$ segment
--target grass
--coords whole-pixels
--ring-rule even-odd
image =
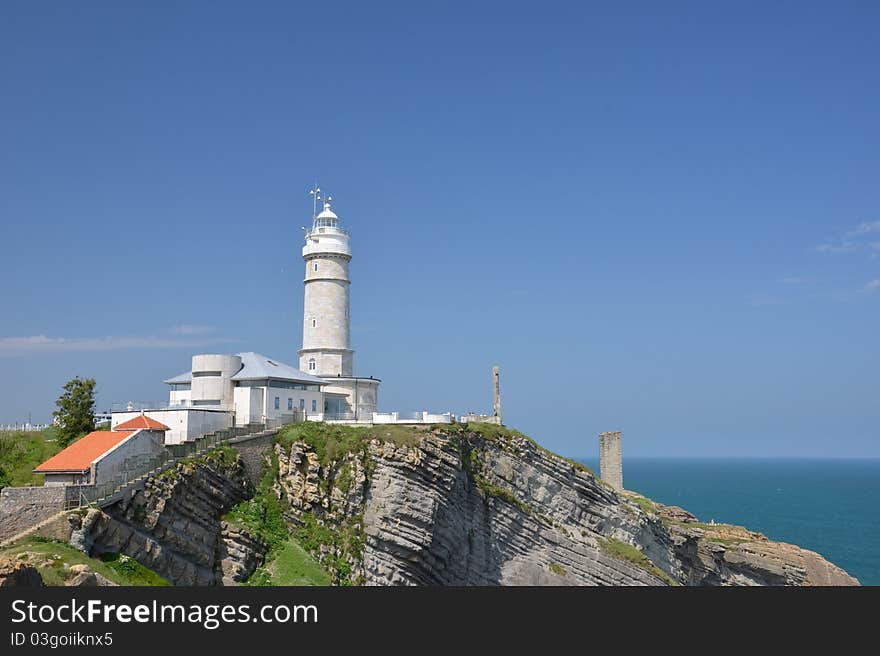
[[[636,505],[646,514],[657,514],[657,506],[655,502],[640,495],[636,494],[631,494],[626,498]]]
[[[658,567],[645,556],[639,549],[634,546],[614,538],[600,538],[599,539],[600,549],[606,554],[623,561],[629,562],[637,566],[651,574],[663,580],[671,586],[681,585],[676,581],[667,573]]]
[[[554,458],[560,458],[569,464],[576,470],[585,473],[594,478],[596,477],[594,472],[582,463],[570,458],[563,457],[546,449],[533,439],[527,435],[515,429],[496,424],[484,422],[469,422],[463,426],[462,431],[468,431],[479,435],[488,440],[497,442],[504,439],[519,438],[526,440],[536,447],[541,452]]]
[[[56,441],[56,430],[51,427],[41,431],[28,432],[22,431],[0,431],[0,488],[8,486],[17,486],[42,485],[44,481],[43,475],[34,474],[32,470],[37,466],[61,450]]]
[[[312,514],[304,514],[301,518],[302,524],[294,529],[293,537],[307,552],[315,555],[325,551],[322,563],[331,576],[332,582],[344,586],[358,584],[362,582],[352,579],[351,561],[358,562],[362,560],[364,542],[362,516],[354,516],[347,518],[337,526],[332,526],[320,520]]]
[[[305,550],[295,539],[289,538],[278,549],[273,560],[267,565],[255,571],[245,585],[272,586],[327,586],[331,584],[331,577]]]
[[[106,553],[101,555],[101,561],[105,563],[121,577],[127,581],[126,585],[141,586],[168,586],[171,584],[165,579],[141,564],[133,558],[124,554],[114,553]]]
[[[490,483],[480,476],[475,476],[474,481],[480,491],[485,495],[497,498],[517,507],[523,512],[527,514],[533,514],[533,510],[529,505],[505,488]]]
[[[392,443],[398,446],[410,447],[417,446],[426,430],[413,426],[397,425],[379,425],[364,427],[326,424],[317,422],[301,422],[284,428],[275,438],[275,442],[287,448],[297,441],[305,442],[313,448],[322,466],[326,467],[335,461],[353,453],[365,453],[369,442],[374,439]]]
[[[126,556],[115,554],[105,554],[106,561],[92,558],[66,543],[38,536],[31,536],[3,550],[0,555],[14,558],[22,554],[39,554],[48,564],[35,564],[47,586],[62,586],[73,575],[65,566],[84,564],[89,566],[91,570],[120,585],[131,586],[160,585],[170,585],[167,581],[154,572]],[[39,560],[26,555],[25,560]]]
[[[274,493],[273,486],[279,470],[278,458],[274,451],[270,451],[270,461],[263,471],[256,492],[253,497],[237,504],[224,514],[222,519],[237,527],[243,528],[266,543],[268,547],[266,561],[269,562],[289,537],[289,531],[284,515],[282,502]],[[235,451],[230,447],[225,447],[231,451]]]
[[[567,570],[559,564],[555,563],[550,563],[549,568],[552,572],[560,576],[567,576]]]

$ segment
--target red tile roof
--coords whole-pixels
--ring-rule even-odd
[[[91,463],[107,452],[133,435],[137,430],[115,431],[95,431],[78,440],[60,452],[38,466],[34,471],[38,473],[68,471],[84,471],[90,468]]]
[[[123,430],[147,429],[167,431],[171,429],[169,427],[143,414],[119,424],[113,429],[114,431]]]

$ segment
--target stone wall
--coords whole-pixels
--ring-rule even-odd
[[[621,432],[615,432],[604,432],[599,435],[600,469],[600,477],[618,491],[623,490]]]
[[[38,487],[8,487],[0,491],[0,541],[5,540],[21,532],[59,512],[64,510],[66,498],[66,488],[62,486]]]
[[[265,457],[271,447],[273,439],[277,432],[277,430],[270,433],[256,437],[233,438],[228,443],[237,450],[240,455],[249,480],[255,487],[259,484],[260,477],[262,473],[265,462]]]
[[[37,524],[64,510],[66,506],[78,499],[81,489],[89,486],[69,485],[71,486],[51,486],[7,487],[0,490],[0,543],[31,528]]]

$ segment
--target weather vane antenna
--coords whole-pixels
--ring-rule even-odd
[[[316,181],[314,188],[309,191],[309,193],[313,198],[313,221],[317,216],[317,208],[321,200],[321,190]]]

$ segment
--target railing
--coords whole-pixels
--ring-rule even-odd
[[[323,418],[326,422],[328,420],[332,421],[337,420],[354,420],[357,418],[355,413],[349,412],[336,412],[334,413],[328,412],[323,413]]]
[[[418,411],[416,412],[394,412],[372,413],[372,423],[377,424],[416,423],[420,424],[451,423],[455,423],[455,416],[451,413],[433,413],[426,411]]]
[[[219,430],[184,443],[165,446],[162,453],[154,456],[135,456],[125,460],[120,473],[113,478],[100,484],[79,486],[78,496],[66,499],[65,509],[69,510],[95,504],[100,504],[116,495],[124,492],[130,485],[155,475],[169,468],[181,460],[197,456],[234,438],[260,434],[302,420],[302,414],[294,413],[274,418],[265,423],[252,424]]]
[[[172,403],[165,401],[142,401],[116,402],[111,404],[111,410],[116,413],[121,412],[133,412],[155,410],[163,410],[187,408],[193,409],[220,410],[231,411],[235,409],[231,406],[222,404],[206,405],[200,405],[194,404],[192,400],[187,399]]]

